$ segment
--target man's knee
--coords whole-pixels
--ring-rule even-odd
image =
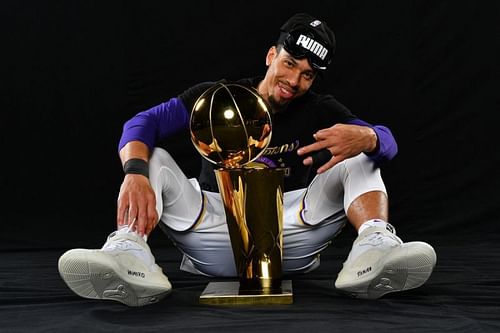
[[[377,170],[379,169],[375,162],[369,158],[366,154],[362,153],[359,154],[351,158],[345,160],[345,167],[348,169],[357,169]]]
[[[155,147],[153,150],[153,151],[150,158],[150,163],[160,163],[166,161],[173,160],[172,156],[164,149],[159,147]]]

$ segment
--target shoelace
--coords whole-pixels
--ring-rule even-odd
[[[115,232],[108,237],[108,242],[102,247],[103,251],[104,249],[109,250],[125,250],[133,248],[138,250],[142,249],[139,245],[137,246],[132,246],[131,241],[127,239],[121,239],[111,242],[109,242],[109,238],[110,239],[117,233]],[[136,221],[136,218],[134,218],[130,225],[127,226],[126,231],[127,233],[131,233],[135,232],[132,229]]]
[[[124,239],[118,239],[120,240],[115,240],[111,242],[108,241],[103,247],[102,249],[109,250],[127,250],[131,248],[136,248],[132,246],[130,240]]]
[[[112,234],[102,248],[103,251],[123,251],[134,250],[129,253],[135,255],[146,263],[151,271],[157,271],[157,267],[154,265],[155,261],[154,257],[138,244],[131,240],[127,239],[119,239],[110,241],[109,239],[114,236]]]
[[[379,245],[383,243],[385,239],[390,239],[398,243],[399,244],[403,243],[402,242],[400,238],[393,234],[384,234],[380,232],[376,232],[372,234],[371,234],[365,238],[362,242],[359,243],[360,246],[365,245],[371,245],[375,246]]]

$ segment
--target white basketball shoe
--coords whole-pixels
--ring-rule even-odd
[[[130,306],[141,306],[157,302],[169,294],[172,288],[168,279],[163,273],[161,268],[157,265],[149,247],[142,237],[132,232],[121,232],[114,232],[108,237],[107,241],[100,250],[73,249],[66,252],[59,258],[58,267],[61,277],[72,291],[85,298],[95,299],[114,300]]]
[[[354,297],[369,299],[376,299],[388,293],[412,289],[420,286],[428,280],[436,264],[436,254],[432,246],[423,242],[413,242],[403,243],[401,239],[395,235],[393,227],[389,225],[387,229],[378,227],[368,227],[355,239],[350,253],[335,281],[335,287],[341,291],[349,294]]]

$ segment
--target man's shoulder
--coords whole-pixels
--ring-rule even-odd
[[[236,83],[247,86],[251,86],[255,87],[259,82],[258,78],[246,78],[235,80],[231,80],[223,78],[215,81],[206,81],[200,82],[194,85],[187,89],[178,96],[184,104],[188,109],[192,107],[200,96],[207,90],[216,84],[223,83]]]
[[[322,108],[336,108],[344,106],[331,94],[319,93],[312,90],[309,90],[307,93],[296,100],[296,103],[300,105],[307,105],[314,106]]]
[[[338,103],[337,99],[330,93],[321,93],[311,89],[304,96],[304,98],[311,102],[312,102],[320,104],[327,103],[325,104],[332,103]]]
[[[223,83],[227,84],[230,83],[235,83],[247,86],[256,86],[260,81],[260,77],[249,77],[245,78],[242,78],[235,80],[224,78],[218,80],[210,81],[203,81],[195,84],[189,88],[184,91],[181,95],[191,92],[198,91],[203,91],[208,89],[216,84]]]
[[[249,77],[251,78],[246,78],[240,79],[234,82],[245,86],[247,86],[257,88],[257,87],[259,83],[262,79],[262,77]]]
[[[324,93],[319,93],[311,90],[306,94],[296,101],[295,106],[299,108],[314,112],[317,117],[326,117],[328,120],[330,117],[334,117],[340,121],[344,121],[355,117],[350,110],[350,109],[336,99],[332,94]]]
[[[190,87],[181,93],[178,97],[183,103],[187,109],[191,109],[197,100],[204,92],[215,84],[226,81],[223,79],[216,81],[206,81],[198,83]]]
[[[198,96],[206,90],[213,86],[215,84],[226,81],[223,79],[216,81],[206,81],[200,82],[188,88],[179,95],[181,99],[186,96],[193,95],[198,95]]]

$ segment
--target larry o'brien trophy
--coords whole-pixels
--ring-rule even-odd
[[[283,219],[283,169],[263,167],[253,161],[259,157],[267,147],[271,139],[271,122],[269,107],[255,89],[236,84],[225,84],[219,83],[205,91],[195,103],[191,114],[190,127],[192,142],[202,156],[219,167],[215,174],[224,206],[239,281],[211,281],[200,296],[200,303],[207,304],[291,304],[293,300],[291,281],[282,279]]]

